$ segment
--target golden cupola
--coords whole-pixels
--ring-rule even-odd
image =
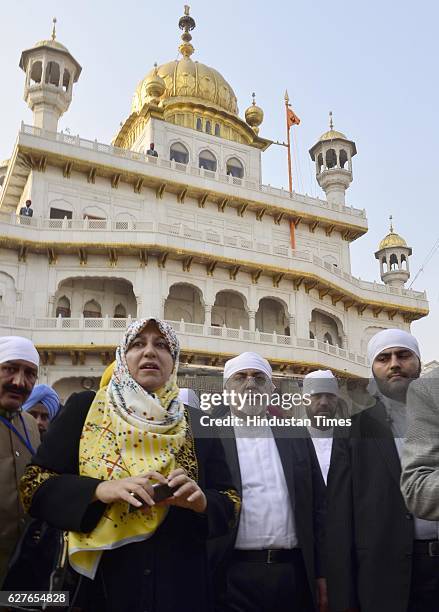
[[[389,248],[400,247],[407,248],[407,244],[405,240],[399,234],[394,231],[393,225],[392,216],[390,216],[390,228],[389,233],[379,242],[378,250]]]
[[[263,110],[258,106],[256,105],[255,96],[255,92],[252,95],[253,100],[252,101],[252,105],[247,108],[245,112],[245,119],[248,125],[254,130],[257,135],[259,131],[259,126],[262,124],[264,116]]]
[[[179,21],[179,28],[183,31],[179,48],[180,58],[154,67],[138,84],[133,97],[130,115],[123,125],[113,142],[117,147],[132,148],[139,130],[139,121],[146,121],[151,116],[186,127],[195,129],[228,139],[265,149],[271,142],[256,136],[263,117],[263,111],[257,107],[252,110],[250,122],[246,122],[238,116],[237,98],[231,86],[219,72],[211,67],[192,59],[195,50],[193,46],[191,33],[197,25],[190,13],[190,7],[185,5],[184,14]]]

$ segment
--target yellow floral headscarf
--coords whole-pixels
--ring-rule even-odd
[[[143,475],[152,470],[157,471],[166,476],[175,468],[175,457],[185,442],[187,430],[183,404],[178,400],[177,374],[179,357],[179,344],[174,330],[166,323],[158,319],[145,319],[131,323],[116,353],[116,361],[109,385],[99,390],[88,413],[82,432],[79,453],[79,471],[81,475],[107,480]],[[88,534],[69,532],[69,557],[72,567],[81,574],[94,579],[103,551],[115,548],[151,537],[166,516],[167,508],[154,506],[145,512],[141,511],[130,512],[127,502],[116,502],[109,505],[95,529]],[[174,363],[172,373],[164,385],[153,393],[145,390],[134,380],[129,372],[126,360],[126,353],[134,339],[151,321],[155,322],[160,331],[167,341]]]

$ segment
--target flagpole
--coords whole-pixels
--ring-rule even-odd
[[[287,90],[285,92],[285,101],[286,117],[287,139],[288,168],[289,190],[291,193],[293,190],[292,172],[291,149],[290,134],[290,130],[288,118],[289,98]]]

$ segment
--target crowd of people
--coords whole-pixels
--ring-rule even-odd
[[[223,402],[204,410],[195,389],[179,389],[177,382],[180,348],[176,333],[166,322],[153,318],[134,321],[124,334],[111,365],[104,371],[99,390],[72,394],[63,407],[54,389],[38,383],[39,354],[30,340],[16,336],[0,337],[0,482],[0,582],[6,590],[69,590],[71,609],[87,612],[273,612],[437,612],[439,608],[439,371],[421,378],[421,353],[415,337],[399,329],[381,330],[367,345],[372,377],[366,380],[340,378],[328,369],[308,373],[300,385],[299,419],[282,407],[269,362],[256,352],[245,352],[225,362],[223,377]]]

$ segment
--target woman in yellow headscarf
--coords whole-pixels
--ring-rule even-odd
[[[75,394],[70,398],[62,415],[53,424],[23,478],[21,488],[23,502],[32,515],[68,532],[69,562],[76,572],[93,580],[89,609],[114,611],[183,612],[207,612],[210,608],[205,543],[206,538],[225,534],[233,524],[239,505],[219,440],[204,429],[202,437],[198,437],[200,411],[184,407],[178,398],[177,375],[179,356],[179,345],[174,329],[159,319],[145,319],[131,324],[116,352],[116,361],[108,385],[101,387],[96,396],[89,392]]]

